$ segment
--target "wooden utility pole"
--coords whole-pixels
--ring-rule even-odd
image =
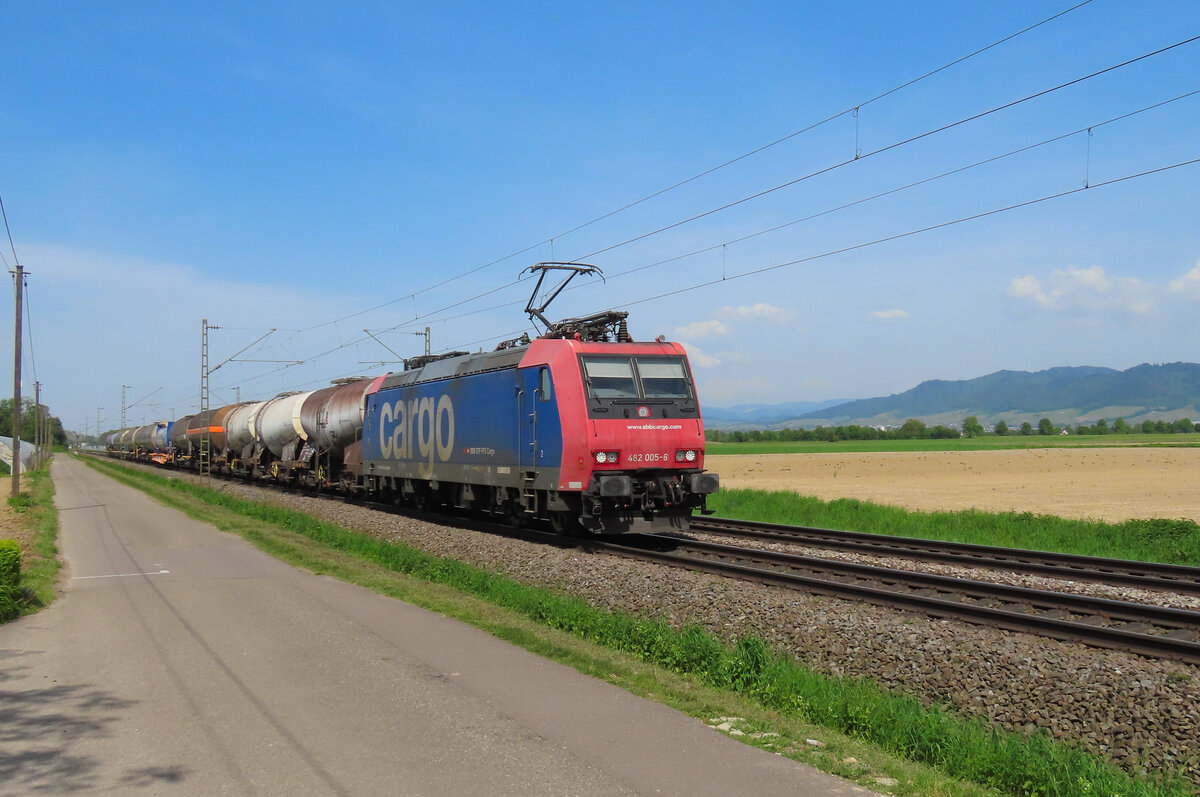
[[[34,430],[34,457],[33,459],[34,469],[40,468],[42,461],[42,415],[40,397],[40,381],[35,381]]]
[[[20,494],[20,439],[21,417],[21,373],[23,328],[22,321],[24,270],[18,263],[15,267],[16,293],[15,314],[14,390],[13,416],[12,475],[12,497]]]

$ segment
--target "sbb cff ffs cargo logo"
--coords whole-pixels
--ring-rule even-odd
[[[422,459],[432,465],[436,459],[445,462],[449,460],[453,450],[455,429],[455,419],[453,403],[448,395],[443,394],[436,399],[432,397],[383,403],[380,409],[380,446],[382,458],[404,460]]]

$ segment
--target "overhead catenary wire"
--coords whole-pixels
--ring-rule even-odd
[[[322,322],[304,330],[308,331],[355,318],[424,294],[546,245],[553,246],[554,242],[715,173],[823,126],[878,101],[904,90],[1043,26],[1090,4],[1094,0],[1083,0],[1074,5],[998,39],[986,45],[844,109],[715,165],[575,226],[414,292],[333,320]]]
[[[901,148],[1079,84],[1130,66],[1200,40],[1197,35],[1038,91],[878,148],[826,166],[782,183],[647,232],[570,259],[577,261],[586,261],[597,256],[730,209],[850,165],[864,161],[870,157]],[[477,300],[517,284],[519,280],[504,285],[421,314],[381,331],[388,332]],[[361,338],[345,345],[351,345],[362,342]],[[375,310],[396,302],[382,304]]]
[[[1200,34],[1091,73],[1006,103],[876,149],[813,171],[796,178],[711,209],[608,246],[578,256],[572,259],[583,261],[721,212],[855,163],[859,163],[870,157],[894,150],[964,125],[1098,77],[1200,40]]]
[[[1091,136],[1094,131],[1107,126],[1200,94],[1200,88],[1135,110],[1027,145],[928,177],[829,208],[761,230],[733,238],[692,251],[621,271],[610,273],[607,278],[613,280],[656,267],[720,249],[844,210],[855,207],[979,167],[990,164],[1086,133]]]
[[[733,275],[634,300],[623,302],[623,306],[634,306],[735,280],[758,275],[785,268],[863,249],[976,220],[1009,212],[1087,191],[1091,191],[1177,169],[1200,164],[1200,157],[1187,160],[1055,193],[927,226],[816,254],[750,270]]]
[[[1102,188],[1189,166],[1200,164],[1200,157],[1090,184],[954,219],[795,259],[738,273],[649,296],[621,302],[621,306],[630,307],[719,285],[723,283],[852,252],[1004,213],[1066,197],[1086,191]],[[458,344],[459,347],[474,344]]]
[[[723,250],[730,246],[873,201],[1024,153],[1085,133],[1090,133],[1103,127],[1189,98],[1200,94],[1200,88],[1097,122],[1057,135],[915,181],[832,207],[770,227],[676,255],[608,274],[606,279],[614,280],[719,249]],[[435,319],[445,322],[519,305],[521,302],[506,302],[454,315],[440,316]],[[586,285],[568,286],[567,291],[582,289]],[[441,310],[426,315],[430,318]]]
[[[718,285],[729,282],[868,248],[1032,206],[1088,191],[1092,191],[1181,168],[1200,164],[1200,157],[1187,160],[1046,195],[969,215],[881,237],[851,245],[738,273],[649,296],[622,302],[622,306],[630,307]],[[465,343],[456,344],[448,348],[466,348],[504,336],[498,335]]]
[[[1158,49],[1052,87],[959,120],[877,149],[853,160],[861,160],[866,157],[897,148],[1007,109],[1051,93],[1197,41],[1200,35]],[[810,178],[816,174],[827,172],[855,161],[843,161],[809,175],[804,176],[746,198],[727,204],[660,229],[610,246],[579,258],[584,259],[616,248],[632,242],[720,211],[734,205]],[[456,307],[460,307],[518,284],[517,280],[433,310],[416,314],[410,319],[380,331],[390,332],[424,319],[429,319]],[[358,336],[316,355],[296,360],[296,365],[302,365],[329,356],[339,351],[365,342],[367,337]],[[279,372],[285,371],[294,366],[290,365],[253,377],[249,381],[259,381]],[[618,276],[632,272],[621,272]],[[308,327],[306,331],[317,327]]]
[[[709,175],[825,125],[852,113],[857,116],[861,109],[929,78],[1089,4],[1093,0],[1085,0],[1075,5],[943,65],[845,109],[703,171],[594,219],[577,226],[539,244],[541,245],[583,229],[617,214]]]

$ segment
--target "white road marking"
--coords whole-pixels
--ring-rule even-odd
[[[164,569],[158,571],[122,574],[114,574],[76,577],[74,580],[81,580],[107,578],[130,577],[144,576],[164,574],[169,574],[169,570]]]

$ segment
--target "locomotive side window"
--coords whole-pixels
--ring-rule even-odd
[[[689,397],[688,379],[682,361],[674,359],[649,358],[637,358],[636,363],[641,380],[644,397],[648,399],[685,399]]]
[[[553,397],[551,377],[549,368],[540,368],[539,392],[539,396],[542,401],[550,401]]]
[[[631,361],[627,359],[620,360],[583,358],[583,362],[588,382],[593,396],[597,398],[638,398],[638,391]]]

